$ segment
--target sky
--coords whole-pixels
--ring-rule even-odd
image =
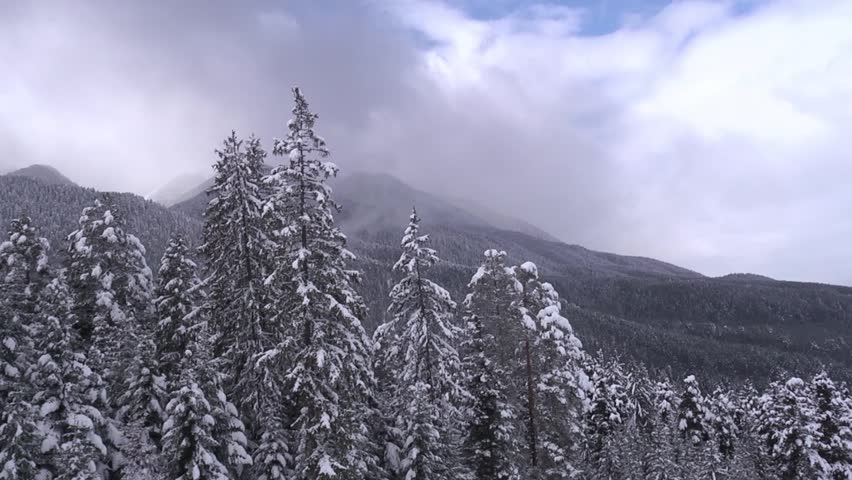
[[[0,172],[34,163],[51,164],[81,185],[146,194],[182,174],[209,175],[215,149],[232,129],[245,136],[255,132],[269,149],[273,138],[283,136],[292,105],[290,87],[299,85],[320,117],[318,125],[343,173],[360,170],[386,172],[427,191],[471,200],[536,224],[565,241],[598,250],[657,258],[711,275],[748,271],[778,278],[852,285],[852,42],[852,0],[645,1],[411,0],[226,1],[142,2],[117,1],[57,2],[5,2],[0,18]]]

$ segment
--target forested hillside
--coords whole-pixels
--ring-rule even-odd
[[[102,196],[102,192],[74,185],[50,183],[39,174],[44,170],[41,166],[35,166],[14,176],[0,176],[0,222],[6,226],[13,219],[25,214],[38,221],[43,235],[49,240],[55,251],[65,248],[67,235],[73,230],[83,208],[90,205],[93,200]],[[181,234],[190,239],[199,239],[202,220],[170,211],[158,204],[131,193],[110,193],[109,198],[123,217],[127,219],[129,227],[139,236],[146,248],[146,258],[150,265],[157,265],[172,235]]]
[[[852,395],[847,387],[850,289],[739,276],[712,279],[656,260],[596,252],[489,225],[482,218],[386,177],[356,177],[358,188],[349,190],[351,210],[342,214],[330,182],[339,173],[325,142],[314,130],[317,118],[299,89],[293,89],[295,105],[284,135],[267,151],[259,138],[229,135],[217,151],[216,174],[205,198],[202,219],[186,213],[185,204],[169,210],[130,194],[109,194],[27,178],[3,177],[3,214],[10,216],[0,255],[0,479],[376,479],[681,479],[734,478],[847,480],[852,478]],[[284,160],[271,169],[266,159],[271,154]]]

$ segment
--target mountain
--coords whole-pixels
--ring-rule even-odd
[[[206,181],[203,175],[197,174],[185,174],[176,177],[155,191],[145,197],[168,207],[185,200],[190,197],[198,193],[194,188]]]
[[[74,186],[76,184],[62,174],[56,169],[50,166],[35,164],[30,166],[13,171],[6,174],[8,176],[14,176],[31,178],[39,180],[44,183],[54,185],[69,185]]]
[[[67,247],[66,236],[75,229],[82,210],[104,194],[93,189],[80,187],[74,184],[58,184],[53,181],[56,177],[42,178],[43,169],[22,170],[39,174],[34,178],[24,175],[0,175],[0,225],[4,232],[11,220],[22,215],[29,215],[52,246],[51,259],[55,264],[60,261],[63,252]],[[169,210],[161,205],[131,193],[109,192],[111,200],[116,203],[119,212],[127,221],[127,230],[140,238],[146,249],[146,260],[155,273],[161,257],[171,235],[178,232],[191,239],[199,239],[202,224],[200,219]]]
[[[673,376],[696,372],[710,383],[750,379],[760,383],[788,371],[804,377],[824,367],[837,379],[852,380],[852,288],[839,286],[772,280],[755,274],[736,274],[713,278],[658,260],[594,251],[514,229],[516,221],[495,218],[411,187],[389,175],[358,173],[334,180],[334,197],[343,208],[336,218],[349,239],[349,246],[358,256],[355,266],[364,273],[360,291],[371,309],[364,325],[371,330],[383,320],[389,290],[395,279],[390,268],[399,256],[399,242],[413,204],[423,219],[422,227],[443,260],[434,269],[434,278],[446,286],[458,301],[463,297],[466,286],[487,248],[507,250],[511,264],[531,260],[563,296],[570,321],[588,351],[601,350]],[[100,192],[71,185],[51,185],[39,179],[0,176],[0,223],[26,212],[42,227],[55,247],[54,256],[64,248],[64,235],[73,230],[80,211]],[[179,231],[197,243],[207,202],[204,183],[194,189],[194,195],[168,209],[133,194],[113,194],[132,231],[146,244],[149,264],[155,269],[169,235]]]

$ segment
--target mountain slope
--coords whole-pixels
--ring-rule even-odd
[[[382,321],[388,304],[388,292],[395,279],[390,268],[399,256],[399,241],[412,204],[416,204],[423,219],[423,231],[429,234],[443,261],[434,268],[434,278],[446,286],[458,301],[486,248],[498,248],[508,251],[511,264],[529,260],[538,264],[544,277],[554,284],[568,304],[567,314],[588,350],[601,349],[676,376],[689,372],[720,382],[746,378],[761,382],[786,370],[805,376],[825,366],[838,379],[852,380],[852,288],[773,280],[755,275],[736,275],[712,278],[654,259],[598,252],[498,227],[482,217],[436,196],[413,189],[389,176],[360,174],[335,181],[335,197],[344,209],[337,217],[358,259],[354,266],[364,272],[360,290],[370,308],[365,324],[370,330]],[[0,176],[0,223],[24,213],[31,215],[54,245],[54,259],[65,247],[64,236],[75,228],[80,211],[101,193],[72,185],[53,185],[24,176]],[[129,223],[128,228],[145,242],[148,260],[154,271],[170,234],[180,232],[198,244],[207,199],[203,193],[169,209],[132,194],[112,194]]]
[[[26,167],[8,173],[5,175],[31,178],[39,180],[44,183],[54,185],[65,185],[76,186],[76,183],[66,177],[56,169],[50,166],[37,164]]]
[[[22,215],[29,215],[52,246],[52,261],[58,262],[67,245],[65,237],[77,227],[77,221],[83,209],[103,194],[95,190],[74,185],[48,183],[39,178],[8,176],[0,176],[0,224],[4,234],[11,220]],[[126,220],[128,231],[140,238],[146,248],[146,260],[155,273],[170,236],[175,233],[180,233],[193,241],[200,237],[201,221],[167,209],[158,204],[131,193],[110,193],[111,199],[117,204],[119,212]]]

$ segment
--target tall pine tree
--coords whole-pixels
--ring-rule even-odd
[[[458,477],[460,426],[462,418],[461,406],[468,396],[460,376],[460,357],[455,347],[461,335],[461,330],[454,320],[455,303],[447,290],[428,278],[429,270],[439,261],[436,252],[426,246],[428,235],[419,234],[419,218],[414,209],[401,242],[402,254],[392,269],[403,277],[390,291],[389,320],[377,329],[375,336],[378,348],[378,367],[381,372],[391,418],[396,418],[395,430],[402,458],[396,469],[401,478],[422,478],[445,479]]]
[[[504,264],[506,252],[490,249],[485,252],[485,258],[468,285],[469,292],[464,301],[465,323],[465,339],[462,346],[463,358],[463,371],[470,396],[467,431],[465,442],[466,461],[477,480],[500,479],[520,479],[518,450],[517,405],[513,400],[516,394],[510,384],[513,360],[506,361],[504,357],[514,359],[514,347],[504,349],[498,340],[512,338],[513,332],[518,330],[517,313],[515,305],[518,295],[513,271]]]
[[[376,413],[374,407],[375,381],[372,369],[372,347],[361,322],[367,312],[364,303],[353,287],[359,276],[346,265],[355,257],[345,248],[346,238],[334,225],[333,212],[338,208],[331,198],[331,190],[326,181],[337,173],[337,166],[324,160],[328,153],[324,140],[315,134],[314,126],[317,115],[311,112],[300,90],[293,89],[295,104],[287,138],[275,142],[274,154],[287,157],[285,162],[274,170],[267,181],[276,190],[270,205],[282,221],[281,233],[287,240],[278,253],[276,263],[278,267],[268,282],[277,286],[275,307],[282,320],[292,322],[289,334],[279,340],[277,347],[263,358],[290,358],[286,381],[292,408],[287,412],[293,417],[286,421],[292,426],[293,478],[364,478],[377,468],[377,447],[370,442],[370,418]]]
[[[576,337],[568,320],[562,316],[559,296],[551,284],[541,281],[535,264],[527,262],[514,269],[520,285],[521,296],[519,303],[521,322],[525,329],[521,342],[521,352],[524,369],[524,381],[523,414],[525,418],[527,457],[529,461],[529,478],[568,478],[578,473],[571,460],[571,452],[581,445],[582,386],[587,380],[580,366],[585,359],[581,343]]]

